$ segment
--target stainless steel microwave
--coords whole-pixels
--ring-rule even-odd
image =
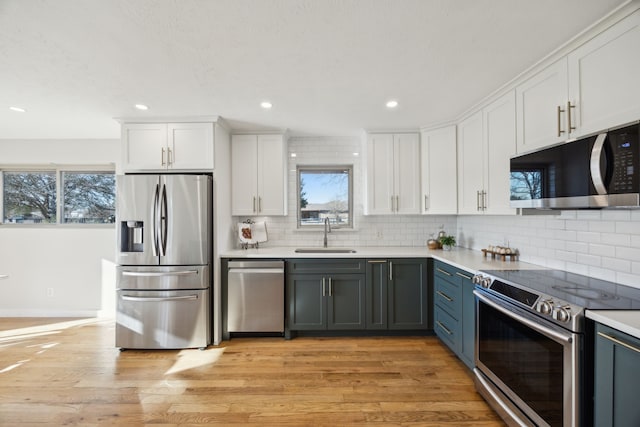
[[[526,154],[512,157],[510,161],[510,205],[514,208],[568,209],[619,207],[640,207],[640,176],[639,123],[631,125]]]

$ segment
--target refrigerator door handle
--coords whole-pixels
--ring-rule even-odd
[[[190,295],[170,297],[137,297],[122,295],[121,298],[126,301],[147,302],[159,302],[166,301],[189,300],[197,300],[199,295]]]
[[[198,274],[198,270],[184,270],[180,271],[160,272],[145,272],[123,271],[122,274],[123,276],[140,277],[165,277]]]
[[[159,232],[160,239],[159,237],[160,256],[166,256],[167,240],[168,214],[167,201],[166,186],[164,183],[162,189],[161,203],[160,220],[159,228],[160,234]]]
[[[153,225],[152,229],[153,235],[153,243],[152,250],[153,256],[158,256],[159,249],[158,246],[158,220],[159,208],[158,204],[159,202],[159,186],[160,185],[156,184],[153,206]]]

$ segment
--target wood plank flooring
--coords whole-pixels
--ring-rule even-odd
[[[0,426],[107,425],[200,426],[204,425],[315,426],[503,426],[502,422],[475,391],[470,373],[435,337],[328,338],[298,338],[288,341],[281,338],[236,338],[205,350],[159,351],[120,351],[114,347],[114,321],[93,319],[28,319],[0,318]]]

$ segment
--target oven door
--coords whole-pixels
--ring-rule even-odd
[[[476,385],[480,392],[510,425],[564,426],[578,426],[580,422],[580,380],[582,336],[571,332],[476,288],[476,346],[475,363]]]

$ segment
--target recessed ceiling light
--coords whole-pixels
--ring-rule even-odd
[[[396,108],[398,105],[398,101],[394,100],[390,100],[386,102],[386,107],[392,109],[392,108]]]
[[[19,112],[22,113],[26,112],[26,110],[22,108],[13,106],[10,106],[9,109],[15,112]]]
[[[135,104],[135,107],[136,109],[145,111],[148,110],[148,106],[143,104]]]
[[[292,153],[291,152],[290,157],[294,158],[297,157],[297,154],[295,153]]]
[[[264,109],[271,109],[272,107],[272,103],[268,101],[264,101],[259,105]]]
[[[355,155],[356,157],[359,156],[359,152],[354,152],[352,153],[354,157]]]

